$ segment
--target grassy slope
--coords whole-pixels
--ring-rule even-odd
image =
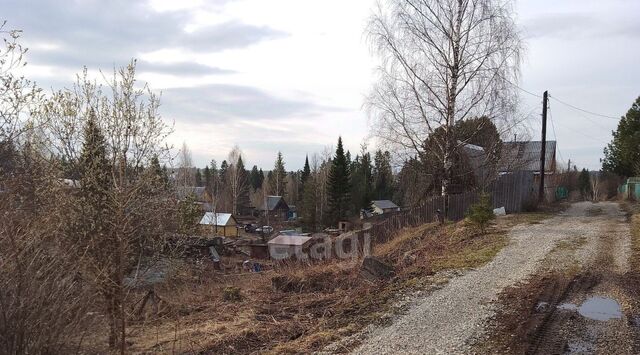
[[[359,273],[359,262],[337,261],[304,267],[300,266],[246,276],[215,276],[206,268],[185,270],[169,284],[157,290],[162,302],[160,319],[132,325],[132,352],[186,352],[239,353],[263,352],[270,353],[306,353],[318,350],[337,339],[356,333],[367,325],[388,321],[396,294],[447,282],[430,276],[440,271],[478,267],[491,260],[508,242],[506,234],[516,224],[537,223],[549,215],[540,213],[509,216],[498,220],[482,235],[464,222],[441,226],[429,224],[400,231],[391,241],[375,247],[373,254],[396,268],[396,276],[393,280],[373,283],[362,278]],[[222,300],[222,292],[226,286],[238,286],[244,298],[238,302],[226,302]],[[292,287],[285,291],[273,290],[271,283],[272,277],[283,277],[290,281]]]

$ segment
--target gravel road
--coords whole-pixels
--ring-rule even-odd
[[[525,279],[537,270],[542,260],[552,251],[559,241],[580,238],[597,238],[600,223],[606,223],[607,219],[601,215],[617,216],[619,212],[617,205],[612,203],[600,203],[595,213],[592,202],[575,203],[565,212],[536,224],[516,226],[509,234],[510,242],[489,264],[452,279],[446,286],[421,299],[417,299],[407,313],[394,321],[390,326],[376,329],[369,333],[360,347],[354,350],[354,354],[440,354],[463,353],[470,351],[470,342],[480,337],[483,331],[483,324],[493,316],[492,303],[503,289]],[[624,267],[624,263],[620,262],[619,266]]]

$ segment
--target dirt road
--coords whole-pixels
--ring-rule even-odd
[[[631,254],[629,227],[624,214],[615,203],[583,203],[573,204],[567,211],[537,224],[517,226],[510,233],[510,243],[489,264],[451,280],[448,285],[421,299],[417,299],[406,314],[400,317],[390,326],[373,330],[354,354],[373,354],[525,353],[553,354],[560,353],[637,353],[637,335],[640,318],[634,318],[636,291],[629,282],[634,276],[629,274],[629,258]]]

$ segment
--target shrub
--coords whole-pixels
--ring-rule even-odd
[[[239,301],[243,298],[238,287],[228,286],[223,291],[223,300],[228,301]]]
[[[485,229],[489,222],[495,218],[495,214],[493,213],[493,209],[488,195],[483,193],[481,195],[478,203],[472,205],[469,210],[467,217],[469,221],[478,226],[483,234],[485,233]]]

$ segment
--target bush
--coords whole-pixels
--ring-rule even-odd
[[[228,301],[239,301],[243,298],[238,287],[228,286],[223,291],[223,300]]]
[[[495,214],[493,213],[493,209],[488,195],[483,193],[480,197],[480,199],[478,203],[472,205],[469,210],[467,217],[469,221],[478,226],[483,234],[485,233],[485,229],[489,222],[495,218]]]

